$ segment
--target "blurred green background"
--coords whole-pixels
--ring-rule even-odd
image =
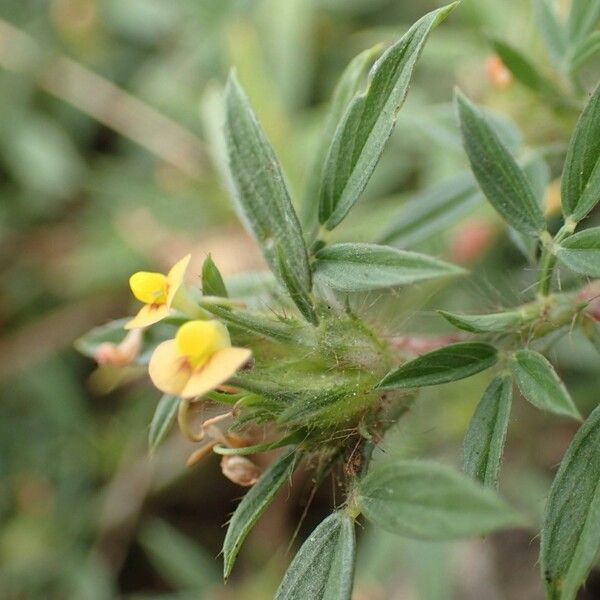
[[[311,493],[310,477],[302,474],[293,489],[273,505],[246,544],[232,581],[222,585],[218,555],[226,521],[243,491],[224,479],[214,458],[189,471],[183,466],[190,447],[175,433],[153,458],[147,456],[147,428],[160,394],[141,380],[105,394],[100,381],[88,379],[95,366],[74,352],[72,341],[90,328],[133,311],[126,280],[135,269],[164,269],[190,251],[195,274],[209,250],[221,271],[230,276],[263,268],[258,250],[240,228],[211,159],[215,126],[215,93],[233,63],[282,161],[300,209],[304,181],[332,89],[345,64],[363,48],[395,39],[436,2],[419,0],[0,0],[0,598],[13,599],[191,598],[257,600],[270,598],[291,555],[286,549]],[[547,149],[542,188],[555,177],[575,115],[556,114],[540,98],[515,82],[501,90],[489,80],[490,33],[513,42],[551,71],[529,3],[518,0],[465,0],[449,21],[435,31],[420,62],[396,131],[361,204],[340,232],[340,238],[375,240],[417,192],[466,167],[450,103],[454,84],[518,124],[503,123],[515,147]],[[535,534],[524,530],[455,545],[420,545],[367,529],[361,534],[356,600],[541,599]],[[397,331],[447,331],[430,309],[435,306],[482,310],[518,302],[529,285],[527,263],[489,208],[477,203],[456,215],[450,226],[406,243],[469,264],[475,273],[469,283],[442,290],[425,286],[397,294],[383,302]],[[576,426],[518,404],[512,416],[502,491],[537,520],[554,469]],[[382,454],[419,454],[459,463],[461,437],[486,380],[485,376],[425,393],[412,413],[384,444]],[[597,402],[598,357],[584,341],[568,336],[551,353],[584,413]],[[317,493],[300,528],[297,544],[330,509],[335,491],[327,485]],[[598,63],[591,62],[582,76],[582,87],[598,78]],[[584,597],[594,597],[593,575]]]

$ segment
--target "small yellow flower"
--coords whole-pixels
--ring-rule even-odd
[[[169,315],[176,297],[182,286],[184,278],[191,256],[188,254],[174,265],[166,275],[154,272],[137,272],[130,277],[129,282],[133,295],[144,304],[136,316],[125,325],[126,329],[146,327],[158,322]]]
[[[149,374],[155,386],[163,392],[179,396],[185,399],[201,396],[217,387],[231,377],[251,356],[251,351],[247,349],[231,347],[230,337],[226,327],[216,320],[195,320],[186,323],[180,327],[174,339],[163,342],[155,349],[149,364]]]

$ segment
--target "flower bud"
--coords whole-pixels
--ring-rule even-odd
[[[243,456],[224,456],[221,461],[221,467],[223,475],[228,478],[232,482],[244,487],[248,487],[254,485],[261,474],[261,469],[251,461]]]
[[[462,224],[457,230],[453,237],[451,244],[451,256],[453,261],[462,264],[469,264],[482,257],[492,243],[494,235],[494,227],[491,223],[481,220],[474,220]]]
[[[130,365],[138,356],[142,346],[142,330],[138,329],[134,329],[129,332],[120,344],[116,344],[108,342],[99,345],[96,350],[94,358],[99,365],[107,365],[117,367],[124,367]]]
[[[498,55],[493,55],[488,58],[486,62],[486,72],[489,80],[492,86],[498,89],[504,89],[511,85],[513,78],[511,72],[506,67]]]

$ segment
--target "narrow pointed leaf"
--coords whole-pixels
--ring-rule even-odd
[[[317,527],[301,547],[288,569],[280,586],[275,595],[273,600],[351,600],[353,578],[355,559],[355,543],[354,522],[348,514],[342,511],[338,511],[327,518]]]
[[[292,450],[285,453],[266,470],[255,485],[249,490],[238,505],[229,523],[223,546],[224,564],[224,577],[227,578],[231,572],[240,549],[249,532],[270,504],[278,491],[290,478],[298,461],[296,452]]]
[[[465,273],[464,269],[422,254],[400,250],[387,246],[363,243],[342,243],[326,247],[317,253],[314,267],[316,278],[332,288],[348,292],[365,291],[398,286],[435,278],[451,276]]]
[[[544,75],[540,71],[521,51],[505,42],[498,40],[494,40],[493,45],[494,49],[510,72],[514,75],[515,79],[533,91],[546,97],[550,100],[559,101],[563,95],[561,90],[557,88],[555,84]]]
[[[369,70],[382,51],[382,45],[379,44],[362,52],[352,59],[342,74],[333,94],[327,118],[321,132],[319,144],[311,165],[304,194],[302,217],[302,222],[306,231],[311,232],[316,231],[318,224],[319,193],[322,177],[323,167],[329,146],[334,135],[337,126],[352,99],[364,88]]]
[[[566,32],[556,13],[554,0],[535,0],[535,11],[536,19],[544,41],[548,49],[550,55],[553,61],[556,65],[560,65],[564,57],[566,50]]]
[[[524,317],[522,313],[514,311],[509,311],[502,313],[495,313],[479,315],[458,314],[440,310],[439,312],[446,320],[459,329],[473,333],[501,332],[517,330],[524,322]]]
[[[487,489],[466,476],[448,467],[428,461],[400,461],[372,469],[367,476],[360,481],[356,493],[359,507],[366,518],[383,529],[407,537],[434,540],[445,540],[482,535],[497,529],[514,526],[520,521],[516,513],[499,498],[493,490]]]
[[[524,398],[540,409],[577,419],[581,417],[566,388],[547,359],[536,351],[524,349],[516,352],[511,363],[511,369],[516,382]]]
[[[600,199],[600,85],[598,85],[580,117],[570,141],[563,170],[561,186],[561,198],[564,216],[569,216],[577,222],[584,218],[592,209]]]
[[[205,296],[228,297],[228,293],[221,274],[209,253],[203,264],[201,277],[202,283],[202,292]]]
[[[597,407],[578,431],[565,454],[551,488],[546,506],[544,522],[541,535],[541,565],[543,577],[546,583],[547,597],[552,600],[573,600],[594,564],[600,547],[600,451],[600,407]]]
[[[283,277],[280,260],[284,256],[286,270],[294,274],[295,288],[292,293],[294,301],[302,294],[302,301],[310,303],[309,296],[312,285],[307,253],[300,224],[293,208],[280,166],[271,147],[233,73],[229,79],[225,93],[226,108],[225,131],[231,177],[238,207],[248,228],[260,244],[265,258],[282,285],[287,288],[289,278]]]
[[[497,350],[491,344],[476,342],[464,342],[447,346],[419,357],[403,365],[385,376],[377,386],[378,389],[399,389],[420,387],[440,384],[458,380],[471,376],[494,365],[497,360]]]
[[[596,0],[573,0],[571,4],[567,25],[570,42],[575,41],[584,37],[593,30],[600,17],[600,3]]]
[[[511,154],[503,144],[479,109],[461,92],[457,91],[456,98],[464,146],[474,174],[482,190],[489,201],[505,220],[519,232],[532,236],[539,235],[545,228],[545,220],[531,185]]]
[[[391,217],[391,224],[386,229],[378,241],[383,244],[392,244],[397,247],[408,248],[451,226],[475,207],[483,202],[483,197],[475,181],[470,173],[462,173],[434,185],[419,193],[413,198],[403,203],[398,217]]]
[[[166,394],[163,395],[158,404],[152,419],[149,430],[149,436],[148,440],[150,453],[154,452],[164,440],[172,428],[176,419],[179,402],[179,397]]]
[[[588,37],[581,40],[570,52],[569,67],[571,73],[575,72],[596,54],[600,51],[600,31],[593,31]]]
[[[301,326],[299,321],[270,318],[262,314],[232,309],[212,303],[202,303],[203,308],[222,319],[226,323],[237,327],[244,331],[285,343],[295,342],[304,345],[314,345],[314,339],[305,328]]]
[[[569,237],[562,241],[556,249],[556,254],[561,262],[575,272],[583,275],[587,275],[595,277],[600,277],[600,227],[595,227],[580,232]]]
[[[279,248],[277,254],[277,262],[281,279],[283,280],[287,289],[288,293],[300,312],[306,320],[314,325],[318,325],[318,319],[309,293],[306,292],[302,286],[302,282],[298,280],[297,273],[291,267],[284,250]]]
[[[384,53],[372,68],[368,89],[352,101],[336,131],[325,160],[320,194],[319,221],[331,230],[339,224],[358,199],[368,182],[383,151],[385,144],[392,132],[397,114],[405,99],[414,67],[430,33],[453,9],[457,2],[426,14],[395,44]]]
[[[497,488],[512,401],[512,379],[505,376],[495,378],[487,388],[475,411],[464,439],[464,470],[466,474],[479,481],[486,487]]]

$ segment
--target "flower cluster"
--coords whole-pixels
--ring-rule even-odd
[[[148,366],[149,376],[155,386],[164,393],[180,399],[179,420],[181,429],[186,436],[194,441],[201,441],[206,434],[224,445],[229,445],[228,439],[220,436],[215,425],[203,429],[200,435],[193,435],[187,422],[190,404],[199,400],[208,393],[217,389],[251,358],[251,350],[244,348],[233,347],[227,327],[200,308],[184,281],[191,256],[187,255],[176,263],[166,275],[158,272],[136,272],[129,279],[130,288],[135,298],[144,304],[135,317],[128,321],[124,326],[129,332],[124,341],[119,344],[104,342],[97,347],[95,357],[98,364],[110,364],[117,367],[132,363],[141,352],[143,331],[161,321],[170,320],[179,325],[173,338],[162,341],[153,349]],[[223,460],[223,470],[225,474],[242,485],[248,485],[256,481],[256,475],[229,473],[232,469],[231,460]],[[212,449],[215,442],[203,447],[192,455],[188,464],[193,464]]]

